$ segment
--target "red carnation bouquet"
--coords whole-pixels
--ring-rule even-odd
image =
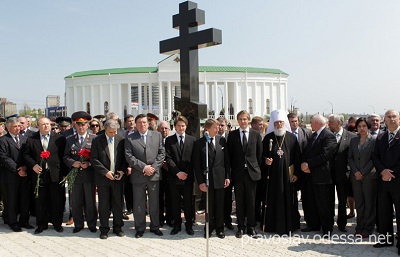
[[[42,168],[42,170],[46,168],[45,166],[46,162],[46,161],[49,157],[50,156],[50,152],[48,151],[42,151],[40,155],[41,161],[40,160],[40,165]],[[39,190],[41,179],[41,172],[37,174],[37,177],[35,189],[35,197],[38,198],[39,194]]]
[[[76,177],[78,174],[79,169],[81,169],[82,168],[78,168],[72,167],[71,171],[68,174],[60,183],[61,184],[66,185],[64,184],[68,183],[68,189],[71,190],[72,190]],[[90,149],[82,149],[78,152],[78,156],[80,156],[80,162],[84,162],[89,160],[91,151]]]

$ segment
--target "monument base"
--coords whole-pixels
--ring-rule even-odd
[[[180,99],[182,98],[174,97],[174,109],[180,112],[182,116],[186,117],[188,121],[188,125],[186,131],[186,133],[195,137],[198,138],[200,137],[200,119],[204,119],[207,118],[207,105],[202,103],[196,102],[189,102],[185,100]]]

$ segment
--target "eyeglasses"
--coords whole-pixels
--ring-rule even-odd
[[[91,124],[90,127],[99,127],[99,125],[97,124]]]

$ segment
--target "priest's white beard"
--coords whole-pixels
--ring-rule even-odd
[[[277,136],[282,136],[286,133],[286,129],[284,128],[274,128],[274,134]]]

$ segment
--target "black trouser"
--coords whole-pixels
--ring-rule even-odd
[[[159,199],[160,223],[163,223],[165,220],[168,224],[169,223],[173,220],[172,205],[171,198],[171,192],[169,180],[167,177],[169,174],[163,172],[162,179],[161,181],[160,179],[159,190]]]
[[[396,222],[398,229],[400,226],[400,192],[398,188],[394,189],[394,184],[390,185],[388,183],[394,183],[393,181],[389,182],[379,181],[378,184],[378,205],[377,209],[379,210],[378,214],[380,238],[384,237],[386,241],[382,242],[387,242],[394,243],[393,213],[393,209],[392,207],[394,204],[396,217]],[[398,239],[395,247],[400,248],[400,243]]]
[[[345,227],[347,224],[347,212],[346,208],[347,198],[347,193],[349,185],[347,180],[342,182],[335,184],[337,194],[338,202],[338,214],[337,223],[338,227]]]
[[[20,178],[20,181],[16,183],[5,183],[5,196],[3,218],[9,225],[14,225],[18,224],[22,226],[29,224],[29,182],[27,177],[22,177],[24,178]],[[19,213],[19,219],[17,218]]]
[[[97,210],[95,200],[95,187],[94,183],[75,183],[71,192],[70,196],[72,200],[72,214],[74,221],[75,227],[80,228],[84,228],[84,222],[85,218],[89,228],[95,228],[97,221]],[[122,196],[120,196],[120,197],[122,201]],[[85,217],[83,216],[85,212]]]
[[[232,182],[229,186],[224,189],[224,223],[226,224],[230,224],[232,223],[232,219],[231,215],[232,211],[232,192],[233,186]]]
[[[182,222],[181,215],[181,204],[183,200],[183,208],[186,222],[185,224],[186,228],[192,228],[193,220],[193,208],[192,204],[193,204],[192,198],[193,192],[193,183],[186,183],[182,185],[177,185],[174,180],[170,182],[171,203],[172,211],[172,215],[174,222],[174,227],[180,227]]]
[[[234,181],[235,194],[238,229],[243,230],[247,227],[248,228],[256,226],[255,211],[255,200],[257,184],[257,181],[252,180],[250,176],[246,170],[243,177]],[[247,222],[245,225],[245,219],[247,216]]]
[[[334,217],[335,215],[334,211],[335,203],[334,188],[333,184],[313,184],[313,189],[315,200],[315,204],[317,208],[317,212],[312,212],[311,222],[314,223],[314,220],[319,220],[323,233],[332,232],[334,221]]]
[[[110,213],[110,208],[113,214],[113,232],[119,232],[124,224],[123,221],[123,206],[122,195],[124,182],[120,181],[111,181],[109,185],[97,185],[98,191],[99,217],[100,222],[100,226],[99,228],[101,233],[107,233],[110,229],[109,223]]]
[[[210,186],[209,188],[208,186],[208,195],[209,199],[208,203],[209,223],[209,231],[210,233],[215,229],[217,233],[225,231],[224,230],[224,222],[223,218],[224,212],[223,206],[224,200],[224,188],[216,189],[215,189]]]
[[[130,182],[130,174],[129,176],[125,176],[123,177],[124,181],[124,188],[125,206],[127,211],[132,211],[133,209],[133,200],[132,185]]]

